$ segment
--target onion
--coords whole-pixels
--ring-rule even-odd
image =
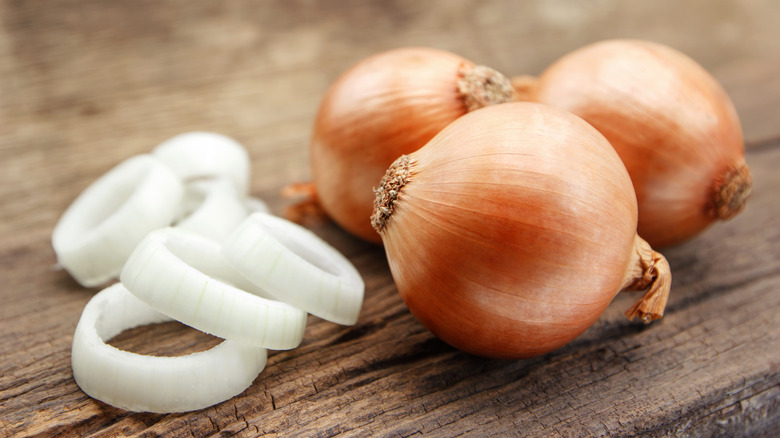
[[[224,243],[223,252],[226,259],[238,272],[276,298],[293,305],[321,318],[344,325],[351,325],[356,323],[363,300],[364,284],[360,275],[351,263],[340,253],[310,231],[287,220],[263,213],[254,213],[242,222]]]
[[[114,168],[84,191],[65,213],[53,231],[52,242],[61,264],[83,285],[97,285],[119,275],[121,282],[98,293],[86,306],[74,336],[72,355],[73,377],[86,394],[125,410],[167,413],[201,409],[231,398],[246,389],[266,364],[267,349],[292,349],[301,343],[307,321],[307,311],[274,299],[258,284],[268,286],[273,293],[336,323],[355,324],[362,303],[364,284],[354,267],[338,252],[310,232],[290,222],[269,215],[267,205],[260,199],[248,197],[249,163],[246,151],[231,139],[216,134],[192,133],[178,136],[158,146],[152,154],[133,157]],[[206,352],[179,357],[150,357],[119,350],[104,342],[127,328],[174,319],[227,340]],[[225,255],[250,279],[244,277],[226,261]],[[231,236],[230,247],[223,248],[220,242]]]
[[[185,200],[180,213],[183,217],[176,223],[176,227],[196,233],[220,242],[224,240],[249,213],[250,206],[257,202],[263,202],[258,200],[252,201],[245,200],[243,196],[237,192],[233,182],[223,178],[200,180],[188,183],[185,190]]]
[[[249,192],[250,161],[247,151],[241,144],[230,138],[220,134],[205,132],[190,132],[175,136],[165,141],[152,150],[152,154],[170,168],[181,178],[186,181],[197,179],[219,177],[227,177],[234,183],[238,193],[245,195]]]
[[[117,349],[104,343],[126,329],[142,325],[164,322],[170,319],[132,296],[121,284],[115,284],[95,295],[85,307],[74,334],[71,357],[73,376],[80,388],[89,396],[125,410],[163,413],[191,411],[204,408],[226,400],[244,391],[265,367],[267,354],[265,349],[225,341],[210,350],[179,357],[162,357],[141,355]]]
[[[744,158],[744,147],[740,123],[732,102],[716,80],[693,60],[669,47],[649,42],[626,40],[611,40],[584,47],[565,56],[546,69],[536,82],[527,78],[515,80],[527,99],[556,106],[578,115],[598,129],[614,146],[627,168],[635,187],[639,208],[638,231],[654,248],[674,245],[694,236],[718,219],[730,219],[743,209],[752,187],[752,177]]]
[[[377,190],[372,224],[381,236],[395,283],[408,308],[425,326],[444,341],[467,352],[488,357],[517,358],[541,355],[567,343],[591,326],[620,290],[649,290],[625,315],[648,321],[662,317],[671,281],[668,262],[636,234],[637,210],[635,194],[626,169],[606,139],[580,118],[552,107],[531,103],[511,103],[480,109],[453,122],[420,150],[400,158],[388,169]]]
[[[347,71],[330,87],[321,104],[315,122],[311,144],[311,158],[313,182],[320,205],[333,220],[348,231],[364,239],[378,243],[380,239],[369,226],[373,199],[372,189],[390,164],[401,155],[418,149],[449,123],[473,109],[512,100],[513,96],[510,82],[498,72],[483,66],[477,66],[460,56],[444,51],[425,48],[401,48],[377,54],[362,61]]]
[[[52,243],[59,263],[83,286],[90,287],[102,284],[117,276],[133,248],[151,231],[169,225],[175,216],[183,191],[182,183],[169,169],[150,155],[139,155],[123,161],[89,186],[68,208],[59,220],[52,233]]]
[[[270,210],[266,202],[259,198],[253,197],[248,197],[245,201],[245,206],[249,213],[259,212],[266,213],[270,213]]]
[[[204,332],[226,339],[276,350],[291,349],[299,345],[303,337],[307,316],[305,312],[287,304],[267,298],[267,294],[250,283],[229,266],[221,254],[222,247],[214,241],[186,231],[172,228],[153,231],[141,242],[128,259],[120,275],[120,280],[130,292],[150,306],[171,317]]]
[[[247,197],[250,170],[248,153],[240,144],[227,137],[214,133],[194,132],[176,136],[156,147],[151,154],[138,155],[122,162],[88,187],[65,212],[53,231],[52,243],[59,262],[81,285],[89,287],[102,284],[116,277],[133,249],[150,231],[171,225],[175,222],[178,227],[192,231],[218,241],[223,240],[250,211],[268,211],[268,206],[260,199]]]

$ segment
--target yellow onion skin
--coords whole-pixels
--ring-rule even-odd
[[[390,164],[401,155],[417,150],[448,124],[469,111],[464,96],[458,86],[464,69],[475,67],[473,63],[455,54],[437,49],[411,47],[391,50],[374,55],[360,62],[341,75],[326,92],[317,114],[312,135],[310,153],[313,183],[321,206],[330,217],[343,228],[363,239],[376,243],[382,242],[369,223],[374,197],[372,190]],[[512,90],[508,79],[504,78],[507,92],[511,97]]]
[[[415,317],[440,339],[462,350],[480,356],[500,358],[522,358],[544,354],[571,341],[593,324],[619,291],[637,275],[634,271],[638,244],[636,199],[629,175],[615,151],[599,132],[575,115],[536,103],[510,103],[479,109],[453,122],[421,149],[394,162],[378,189],[373,223],[382,238],[394,281],[402,298]]]
[[[531,100],[559,107],[580,116],[599,130],[612,144],[624,162],[633,181],[638,201],[638,231],[653,247],[660,248],[678,244],[701,232],[718,219],[730,219],[742,209],[751,191],[752,179],[744,158],[744,144],[740,123],[732,102],[717,81],[697,63],[678,51],[656,43],[633,40],[609,40],[583,47],[562,57],[541,74],[530,96]]]

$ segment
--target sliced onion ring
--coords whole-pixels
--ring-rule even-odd
[[[364,296],[364,284],[360,275],[351,263],[339,252],[310,231],[290,221],[264,213],[253,213],[242,222],[223,244],[223,253],[228,262],[245,277],[279,300],[289,303],[323,319],[346,325],[356,324]]]
[[[185,188],[185,204],[194,203],[195,207],[185,208],[185,216],[176,224],[177,228],[184,229],[212,239],[218,242],[223,241],[249,213],[248,207],[243,196],[238,194],[235,187],[229,180],[222,178],[216,178],[188,183]]]
[[[120,280],[131,293],[155,309],[175,319],[202,331],[226,339],[276,350],[292,349],[298,346],[302,340],[307,319],[305,312],[288,304],[262,297],[263,292],[256,286],[250,284],[227,263],[221,254],[219,244],[202,236],[174,228],[166,228],[151,233],[141,242],[129,258],[120,275]]]
[[[90,287],[102,284],[118,275],[125,261],[135,247],[149,231],[169,225],[174,218],[183,190],[180,180],[165,166],[150,155],[138,155],[124,161],[109,171],[84,190],[63,214],[52,233],[52,243],[59,262],[81,285]]]
[[[226,136],[219,134],[207,132],[191,132],[175,136],[163,142],[153,149],[152,154],[168,166],[181,178],[186,181],[195,179],[217,177],[226,177],[231,179],[235,185],[238,192],[243,196],[247,194],[249,189],[250,161],[247,151],[241,144]]]
[[[245,204],[247,209],[249,210],[250,214],[255,212],[270,213],[270,210],[267,204],[262,199],[254,197],[248,197]]]
[[[225,341],[209,350],[183,356],[173,357],[146,356],[118,349],[104,342],[125,330],[142,325],[164,322],[170,319],[137,299],[118,282],[96,294],[86,306],[75,331],[71,357],[73,376],[80,388],[88,395],[109,404],[126,410],[162,413],[198,410],[221,402],[242,393],[265,367],[267,354],[265,349]]]

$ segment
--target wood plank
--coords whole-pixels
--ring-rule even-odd
[[[780,75],[780,46],[775,57],[756,59],[749,59],[745,58],[737,59],[714,72],[733,101],[740,117],[747,147],[765,144],[770,141],[778,139],[778,114],[780,114],[780,83],[777,79]]]
[[[495,361],[466,356],[435,339],[410,316],[387,279],[387,268],[378,249],[355,244],[344,247],[363,274],[370,279],[364,314],[356,327],[345,328],[311,318],[304,345],[295,351],[272,353],[268,367],[244,394],[219,406],[191,414],[173,415],[130,414],[93,401],[78,390],[70,376],[68,351],[78,312],[90,294],[71,285],[66,301],[61,291],[50,290],[55,300],[11,330],[4,324],[0,350],[6,352],[0,387],[4,429],[25,434],[68,432],[105,436],[132,431],[183,435],[242,430],[248,436],[255,432],[293,431],[305,435],[329,435],[342,431],[406,435],[420,432],[446,435],[468,432],[547,434],[645,433],[659,436],[672,433],[723,434],[777,430],[780,378],[780,350],[766,347],[780,344],[780,295],[777,288],[780,272],[777,252],[780,230],[773,225],[777,204],[772,188],[780,187],[780,143],[750,152],[749,161],[756,174],[756,192],[743,216],[713,228],[691,243],[666,252],[676,277],[666,317],[649,327],[627,323],[620,314],[635,296],[618,297],[594,327],[571,344],[541,358],[522,361]],[[16,290],[31,282],[54,289],[69,281],[63,272],[2,274]],[[146,345],[149,334],[140,329],[121,346]],[[146,351],[166,351],[177,336],[172,329],[158,346]],[[211,339],[190,339],[184,340],[201,349],[214,343]],[[341,231],[327,226],[317,231],[336,240]],[[21,327],[39,327],[31,334]],[[56,318],[64,312],[72,318]]]
[[[0,1],[0,277],[0,436],[231,435],[355,435],[410,436],[415,434],[561,436],[621,435],[780,436],[780,282],[777,191],[780,187],[780,90],[779,3],[775,1],[686,3],[668,0],[638,4],[612,1],[579,2],[323,2],[285,1],[165,2],[37,1]],[[382,249],[356,240],[329,223],[313,230],[346,254],[366,279],[366,302],[357,326],[342,327],[310,317],[303,346],[291,352],[271,352],[268,366],[244,394],[209,409],[183,415],[132,414],[92,400],[77,388],[70,371],[70,344],[81,310],[96,290],[82,288],[56,268],[49,238],[60,213],[84,187],[120,160],[147,151],[167,137],[187,130],[212,130],[231,135],[248,146],[252,159],[252,193],[266,199],[276,213],[284,210],[279,191],[287,183],[308,179],[308,135],[317,104],[330,82],[349,65],[376,51],[409,43],[450,49],[511,74],[536,73],[561,53],[591,41],[614,36],[648,38],[678,47],[710,69],[731,95],[742,117],[756,189],[746,211],[731,222],[718,224],[694,240],[665,252],[673,268],[674,284],[666,317],[648,327],[630,323],[621,315],[637,295],[619,296],[593,327],[569,345],[542,357],[521,361],[495,361],[468,356],[435,339],[409,313],[395,290]],[[206,349],[218,340],[174,323],[128,331],[112,342],[119,347],[150,354],[175,354]]]

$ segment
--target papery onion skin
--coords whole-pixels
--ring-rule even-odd
[[[475,67],[473,63],[453,53],[429,48],[401,48],[380,53],[363,60],[344,73],[328,90],[319,108],[312,135],[310,155],[313,179],[320,205],[331,218],[348,231],[366,240],[377,243],[382,242],[369,224],[373,201],[372,190],[390,164],[401,155],[417,150],[448,124],[472,108],[513,100],[510,81],[490,68]],[[471,85],[464,82],[464,75],[474,68],[479,68]]]
[[[639,205],[638,230],[640,235],[656,248],[678,244],[697,234],[719,219],[730,219],[743,209],[752,187],[752,178],[744,158],[744,143],[739,119],[733,104],[723,89],[705,69],[684,54],[660,44],[634,40],[609,40],[587,46],[570,53],[555,62],[540,75],[537,83],[519,78],[514,80],[530,100],[555,106],[577,114],[598,129],[612,144],[624,162],[634,183]]]
[[[649,249],[636,234],[637,206],[631,181],[617,154],[602,135],[580,118],[551,107],[529,103],[513,103],[479,109],[452,123],[421,149],[393,163],[378,190],[373,223],[382,238],[395,284],[406,304],[418,320],[442,340],[469,353],[487,357],[520,358],[543,354],[566,344],[592,325],[618,292],[629,287],[632,281],[642,281],[643,272],[664,280],[660,295],[668,294],[669,273],[662,256],[649,262],[654,268],[641,267],[638,254]],[[634,289],[648,286],[633,284]]]

